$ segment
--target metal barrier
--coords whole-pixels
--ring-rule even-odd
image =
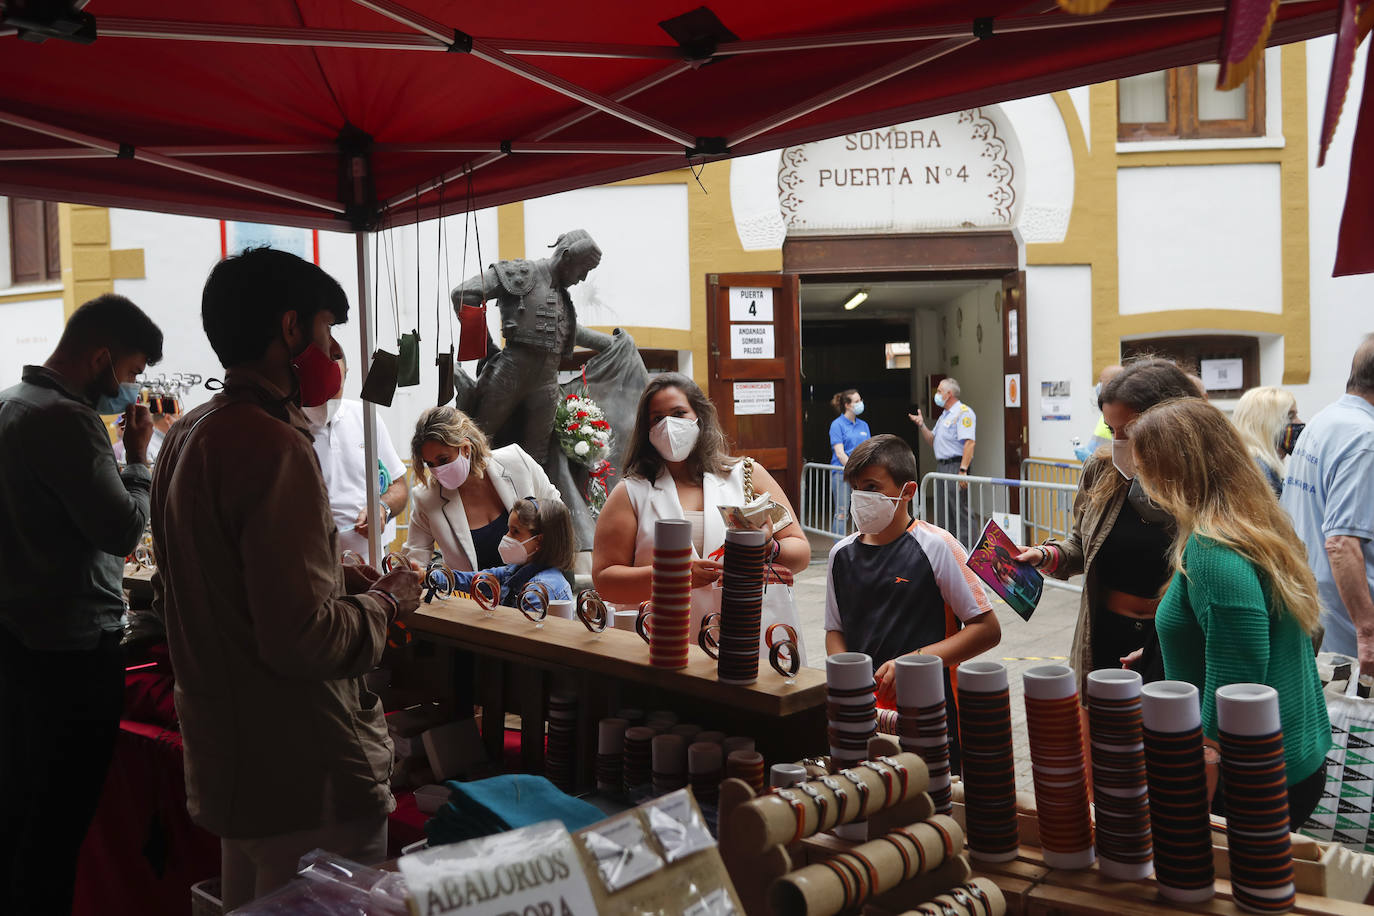
[[[1036,543],[1070,530],[1074,495],[1063,491],[1044,491],[1030,490],[1023,495],[1023,517],[1035,520],[1036,524],[1025,531],[1029,543]],[[1029,457],[1021,462],[1020,477],[1021,482],[1063,484],[1072,485],[1076,490],[1082,471],[1082,463]]]
[[[839,538],[844,537],[853,532],[852,521],[849,511],[849,486],[844,482],[842,469],[837,466],[806,461],[803,466],[800,494],[800,504],[797,508],[802,529],[806,532]]]
[[[1072,502],[1077,490],[1077,484],[1044,482],[929,472],[922,479],[915,508],[921,518],[950,532],[968,549],[976,543],[987,521],[994,520],[1018,545],[1030,545],[1051,537],[1067,537],[1072,529]],[[1046,585],[1081,593],[1081,586],[1045,576]],[[1011,512],[1011,495],[1014,490],[1021,494],[1021,513]],[[1043,506],[1049,506],[1049,511],[1041,514]]]

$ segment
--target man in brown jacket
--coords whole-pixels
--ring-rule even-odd
[[[335,358],[342,354],[329,329],[347,318],[348,303],[340,285],[316,266],[287,253],[257,248],[215,266],[203,290],[202,317],[209,341],[227,370],[223,392],[176,423],[164,444],[153,480],[151,513],[156,556],[155,607],[165,621],[176,680],[176,705],[183,733],[188,807],[193,821],[222,838],[223,901],[227,911],[288,882],[301,855],[319,846],[368,863],[386,858],[386,814],[395,806],[388,785],[392,754],[379,699],[361,679],[381,658],[389,622],[415,611],[420,579],[412,570],[346,576],[304,406],[323,403],[339,386]]]

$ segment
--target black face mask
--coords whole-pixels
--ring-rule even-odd
[[[1286,455],[1291,455],[1302,432],[1305,428],[1306,424],[1299,422],[1287,424],[1280,436],[1279,443],[1280,450]]]
[[[1155,503],[1145,491],[1138,478],[1131,481],[1126,497],[1141,519],[1152,525],[1167,526],[1174,526],[1174,518]]]

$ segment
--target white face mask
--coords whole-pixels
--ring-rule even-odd
[[[850,494],[851,504],[851,515],[859,532],[866,535],[872,535],[880,533],[892,522],[900,499],[875,492],[855,490]]]
[[[530,557],[526,545],[538,535],[532,536],[524,541],[519,541],[507,534],[502,539],[498,548],[499,555],[505,564],[516,565],[525,563]]]
[[[329,425],[337,414],[341,404],[341,399],[331,399],[323,405],[301,408],[314,429]]]
[[[1112,439],[1112,462],[1121,475],[1128,480],[1132,480],[1136,474],[1135,460],[1130,440]]]
[[[942,393],[937,391],[937,392],[934,396],[934,402],[937,407],[944,408],[946,405],[946,398]]]
[[[666,416],[652,427],[649,436],[650,442],[664,459],[671,462],[679,462],[685,460],[692,452],[699,438],[700,428],[697,420],[671,416]]]
[[[455,490],[462,486],[469,476],[470,466],[470,458],[460,452],[453,460],[445,464],[430,468],[430,472],[444,489]]]

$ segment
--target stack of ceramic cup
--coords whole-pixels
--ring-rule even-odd
[[[683,723],[672,726],[668,732],[685,738],[690,745],[702,731],[702,727],[698,725],[689,723]]]
[[[731,754],[737,751],[746,751],[753,752],[756,748],[756,744],[754,739],[750,737],[738,736],[731,736],[725,738],[722,743],[724,752],[727,758]]]
[[[1180,681],[1158,681],[1142,687],[1142,730],[1149,795],[1149,809],[1153,837],[1154,869],[1162,897],[1178,903],[1196,903],[1213,897],[1215,877],[1198,690],[1191,684]]]
[[[548,701],[548,724],[545,763],[545,776],[558,788],[566,792],[572,791],[574,784],[574,764],[577,723],[577,696],[569,694],[550,694]]]
[[[598,751],[595,763],[595,776],[597,789],[602,792],[621,792],[623,783],[624,742],[626,730],[629,726],[627,720],[620,718],[605,718],[598,723]]]
[[[738,778],[749,784],[754,790],[756,794],[762,792],[764,785],[764,757],[755,751],[739,750],[728,754],[725,766],[725,774],[727,778]]]
[[[678,724],[679,718],[676,713],[666,710],[657,710],[648,714],[643,724],[652,729],[658,734],[666,733]]]
[[[1295,905],[1295,890],[1283,740],[1277,690],[1267,685],[1245,683],[1223,686],[1215,691],[1232,890],[1237,904],[1254,912],[1285,912]]]
[[[835,769],[847,768],[868,759],[868,740],[877,734],[876,687],[872,658],[864,653],[846,652],[830,655],[827,659],[827,712],[830,753]],[[846,839],[864,839],[868,828],[863,821],[835,827],[835,834]]]
[[[1142,679],[1139,673],[1126,669],[1102,669],[1088,674],[1087,685],[1097,851],[1100,871],[1107,876],[1121,880],[1139,880],[1149,877],[1153,870],[1148,794],[1142,733],[1141,696]]]
[[[691,523],[680,519],[660,519],[655,522],[654,549],[652,563],[652,578],[650,640],[650,661],[653,666],[668,668],[682,668],[687,666],[690,623],[690,603],[692,540]]]
[[[654,795],[661,795],[685,787],[687,783],[687,740],[678,735],[664,734],[653,737],[651,746],[652,762],[652,786]]]
[[[950,775],[950,753],[943,662],[937,655],[909,655],[898,658],[895,663],[897,706],[897,732],[902,750],[916,753],[926,762],[929,773],[929,792],[937,814],[948,814],[953,810]]]
[[[718,654],[718,677],[722,682],[734,684],[751,684],[757,681],[764,584],[765,534],[762,530],[728,530],[725,535],[723,566],[721,577],[722,592]]]
[[[623,790],[630,795],[646,790],[652,780],[652,741],[656,733],[648,726],[633,726],[626,729],[624,741],[623,774]]]
[[[807,781],[808,777],[806,768],[802,765],[790,763],[779,763],[773,765],[769,771],[769,786],[774,789],[785,788]]]
[[[718,802],[720,783],[723,777],[723,750],[720,744],[712,742],[696,742],[688,746],[688,771],[689,783],[699,804],[713,806]]]
[[[1047,665],[1030,668],[1023,676],[1029,745],[1042,849],[1046,863],[1055,868],[1072,869],[1091,867],[1095,858],[1082,733],[1080,725],[1077,677],[1073,669],[1063,665]]]
[[[1019,847],[1019,832],[1013,745],[1007,672],[999,662],[971,662],[962,663],[958,669],[958,709],[968,846],[973,859],[989,862],[1004,862],[1017,858]]]

